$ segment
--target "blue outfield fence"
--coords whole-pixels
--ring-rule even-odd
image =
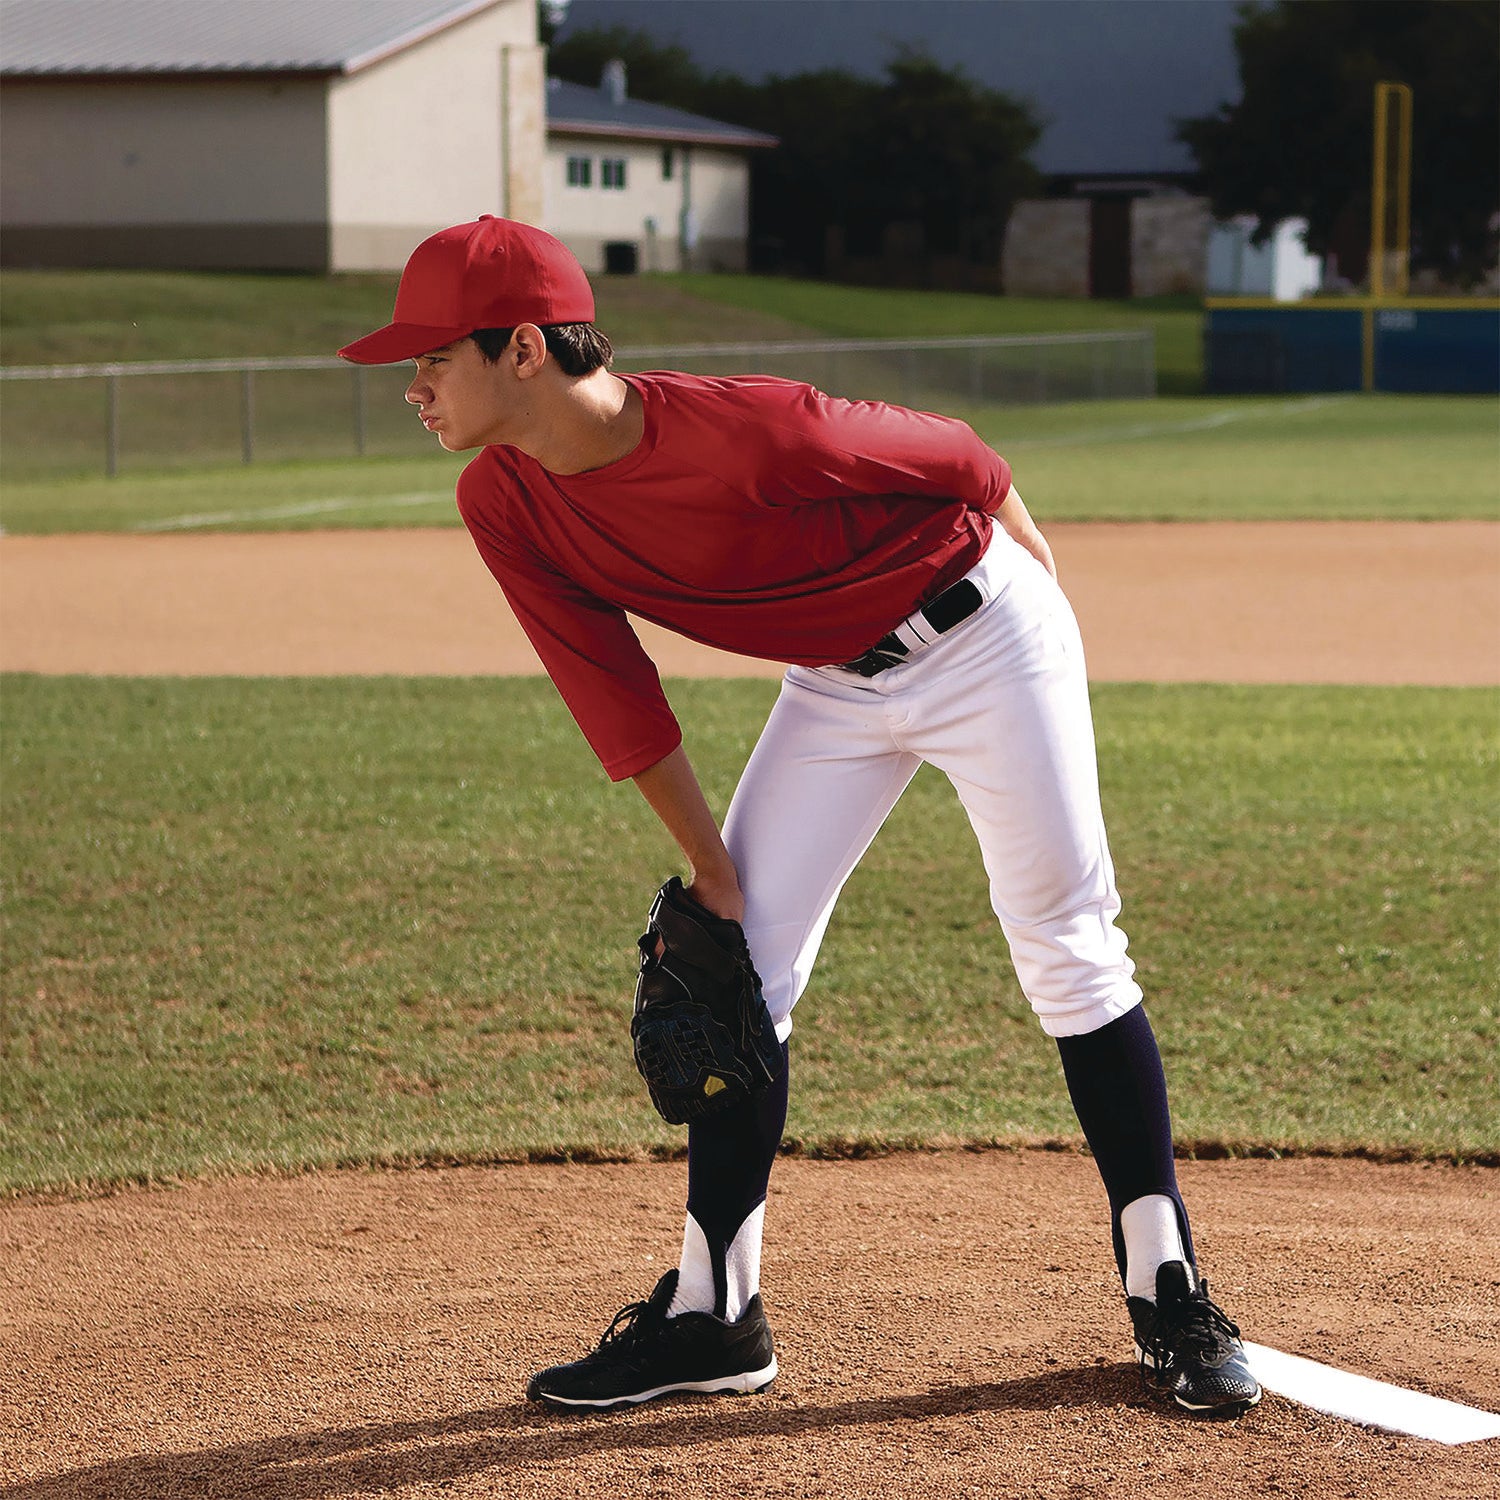
[[[408,366],[365,367],[326,357],[0,367],[0,463],[9,479],[76,473],[295,459],[421,455],[433,446],[401,399],[411,373]],[[615,368],[624,372],[669,368],[704,374],[766,373],[807,381],[833,394],[952,411],[978,406],[1153,397],[1157,393],[1154,333],[1143,329],[1028,336],[664,346],[616,350]]]
[[[1253,299],[1209,299],[1204,306],[1204,382],[1210,394],[1373,390],[1406,393],[1490,393],[1500,391],[1500,301],[1353,298],[1284,303]]]

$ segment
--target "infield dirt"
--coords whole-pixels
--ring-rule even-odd
[[[772,1180],[765,1287],[783,1374],[757,1398],[675,1398],[618,1414],[572,1416],[530,1406],[521,1395],[530,1369],[583,1353],[623,1302],[641,1296],[674,1260],[682,1190],[681,1166],[533,1166],[235,1181],[65,1204],[12,1204],[0,1210],[0,1335],[9,1354],[3,1496],[38,1500],[122,1500],[209,1496],[260,1500],[367,1495],[498,1497],[1071,1497],[1390,1496],[1493,1497],[1500,1474],[1500,1441],[1453,1448],[1361,1428],[1268,1395],[1248,1416],[1222,1425],[1191,1418],[1147,1397],[1133,1364],[1092,1162],[1078,1154],[1034,1151],[917,1155],[836,1163],[784,1160]],[[1497,1175],[1492,1170],[1305,1160],[1181,1164],[1211,1286],[1256,1341],[1470,1403],[1493,1405],[1500,1381]]]
[[[538,662],[463,530],[453,529],[140,536],[0,537],[0,667],[9,670],[137,675],[513,674],[538,672]],[[1078,614],[1095,680],[1443,684],[1500,684],[1500,523],[1408,523],[1075,524],[1048,527],[1063,581]],[[664,675],[779,675],[780,666],[725,655],[645,624],[641,635]]]
[[[617,1415],[570,1417],[527,1406],[521,1394],[531,1368],[580,1353],[675,1260],[684,1182],[681,1164],[503,1167],[208,1182],[73,1202],[0,1203],[0,1496],[42,1500],[155,1497],[505,1496],[1132,1497],[1221,1500],[1227,1495],[1492,1497],[1500,1488],[1500,1441],[1449,1448],[1328,1418],[1275,1397],[1230,1424],[1195,1421],[1146,1396],[1134,1367],[1092,1162],[1074,1151],[917,1154],[839,1163],[786,1159],[773,1178],[764,1284],[783,1375],[758,1398],[669,1400]],[[502,672],[535,668],[460,532],[242,537],[0,539],[0,662],[9,670],[139,673]],[[1101,679],[1483,683],[1500,682],[1500,526],[1058,527],[1051,531]],[[1500,1408],[1500,1179],[1492,1169],[1298,1160],[1183,1162],[1183,1183],[1212,1288],[1255,1341],[1481,1407]],[[692,651],[661,662],[667,673],[716,670]]]

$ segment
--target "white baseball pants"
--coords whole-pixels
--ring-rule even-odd
[[[747,900],[744,928],[781,1039],[792,1030],[791,1011],[808,983],[837,895],[921,762],[930,762],[950,779],[965,807],[988,874],[991,898],[1023,990],[1049,1036],[1096,1031],[1141,1001],[1124,934],[1114,923],[1120,909],[1100,804],[1093,731],[1081,641],[1073,613],[1057,583],[1031,555],[999,530],[971,575],[987,599],[976,614],[877,677],[866,679],[840,668],[791,668],[733,798],[723,831]]]

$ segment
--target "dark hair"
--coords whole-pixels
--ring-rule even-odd
[[[610,368],[614,352],[609,340],[592,322],[540,326],[546,347],[564,373],[570,376],[582,376],[602,368]],[[476,330],[470,335],[487,363],[495,363],[506,349],[514,332],[513,328]]]

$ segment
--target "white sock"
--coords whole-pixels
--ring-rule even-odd
[[[758,1289],[765,1208],[762,1202],[741,1225],[725,1255],[725,1304],[722,1315],[727,1322],[737,1321]],[[668,1317],[692,1311],[714,1314],[718,1305],[712,1253],[702,1230],[691,1214],[686,1219],[677,1288],[668,1311]]]
[[[1121,1211],[1120,1222],[1126,1249],[1126,1296],[1154,1302],[1156,1298],[1156,1273],[1159,1266],[1170,1261],[1182,1261],[1187,1268],[1190,1287],[1196,1285],[1196,1279],[1190,1259],[1183,1244],[1176,1206],[1171,1198],[1163,1194],[1153,1194],[1133,1201]]]

